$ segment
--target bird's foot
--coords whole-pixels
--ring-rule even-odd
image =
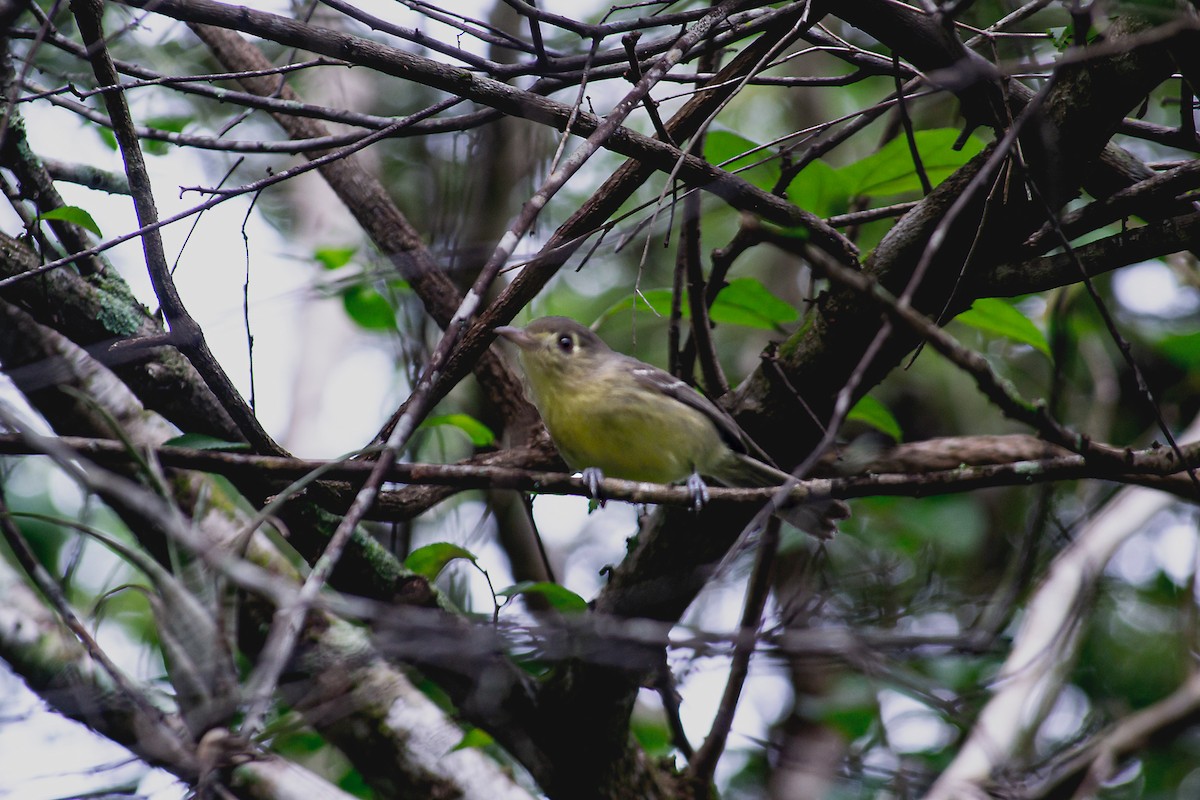
[[[697,513],[708,503],[710,498],[707,486],[699,474],[694,472],[687,478],[686,485],[692,498],[692,510]]]
[[[593,500],[597,501],[602,508],[606,501],[601,489],[601,482],[604,478],[602,470],[596,467],[589,467],[582,470],[581,477],[584,484]]]

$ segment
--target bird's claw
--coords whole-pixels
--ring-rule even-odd
[[[582,480],[592,499],[597,501],[602,508],[606,501],[601,489],[601,482],[604,478],[603,471],[596,467],[589,467],[582,470],[581,476]]]
[[[694,473],[687,478],[686,485],[692,498],[692,510],[697,513],[708,503],[710,498],[707,486],[701,477],[698,473]]]

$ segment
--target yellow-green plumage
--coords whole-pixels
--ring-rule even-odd
[[[748,440],[732,419],[705,397],[662,370],[611,350],[593,331],[566,317],[547,317],[536,320],[523,329],[501,326],[495,331],[517,345],[533,401],[565,462],[595,485],[596,470],[609,477],[656,483],[672,483],[687,479],[698,508],[708,498],[700,474],[732,486],[779,486],[791,476],[747,454]],[[831,519],[844,517],[848,511],[839,501],[823,501],[813,505],[789,509],[788,521],[821,536],[833,531]]]
[[[695,471],[707,475],[728,448],[712,423],[702,412],[665,397],[659,403],[646,403],[644,390],[629,381],[624,360],[599,365],[586,377],[590,387],[587,391],[572,390],[570,376],[555,368],[543,369],[533,359],[523,358],[524,367],[530,378],[533,400],[565,461],[574,469],[597,468],[610,477],[667,484],[684,479]],[[603,392],[603,400],[597,401],[594,392]]]

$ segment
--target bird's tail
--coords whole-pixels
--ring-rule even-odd
[[[818,538],[829,539],[837,532],[837,522],[848,517],[851,511],[845,503],[836,499],[828,498],[811,502],[795,502],[783,506],[775,512],[782,520]],[[733,486],[753,487],[781,486],[792,477],[776,467],[744,454],[735,453],[736,461],[727,464],[721,475],[713,476],[723,483]]]

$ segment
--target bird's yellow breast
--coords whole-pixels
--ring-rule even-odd
[[[600,379],[603,390],[596,397],[589,392],[555,391],[553,398],[534,397],[544,421],[563,458],[573,469],[598,468],[608,477],[668,484],[683,479],[696,470],[703,472],[706,465],[725,448],[713,423],[701,412],[675,400],[660,395],[653,404],[638,395],[644,391],[623,380],[607,380],[604,374],[590,376],[589,381]]]

